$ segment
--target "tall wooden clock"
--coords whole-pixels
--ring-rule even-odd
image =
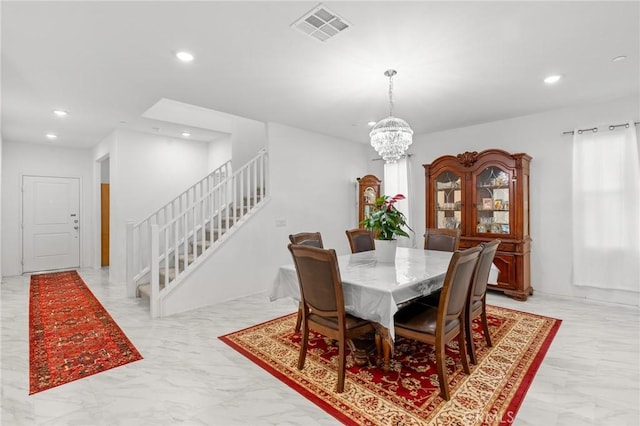
[[[380,189],[381,181],[375,175],[366,175],[360,178],[357,178],[358,184],[358,224],[370,215],[374,206],[376,200],[380,195]],[[360,225],[358,226],[362,228],[364,226]]]

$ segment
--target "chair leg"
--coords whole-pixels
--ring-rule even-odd
[[[490,334],[488,324],[486,313],[486,310],[483,309],[483,311],[481,315],[481,320],[484,332],[485,339],[488,347],[492,347],[492,343]]]
[[[300,302],[298,311],[297,316],[295,327],[294,329],[295,333],[298,333],[300,331],[302,320],[302,302]]]
[[[467,357],[467,350],[465,339],[466,334],[465,329],[464,322],[460,322],[460,329],[458,335],[458,343],[460,355],[464,370],[466,374],[470,374],[470,368],[469,363]]]
[[[467,312],[466,319],[466,341],[467,351],[469,355],[471,363],[475,365],[477,362],[474,345],[473,339],[473,335],[472,320],[471,316]]]
[[[305,361],[306,357],[306,353],[308,344],[308,329],[307,324],[303,324],[302,329],[303,332],[298,363],[298,369],[301,370],[304,368]]]
[[[445,343],[436,342],[436,360],[438,376],[438,379],[440,387],[440,393],[443,398],[448,401],[450,399],[450,395],[448,383],[447,371],[445,363]]]
[[[345,338],[343,338],[338,341],[339,347],[338,372],[337,393],[342,393],[344,389],[345,380],[346,348]]]

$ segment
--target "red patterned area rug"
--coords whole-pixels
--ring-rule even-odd
[[[141,359],[141,355],[75,271],[31,275],[29,318],[30,358],[30,395]]]
[[[337,376],[337,348],[330,340],[319,334],[310,335],[309,349],[304,370],[298,371],[297,366],[301,335],[294,333],[295,314],[287,315],[219,338],[345,424],[352,425],[507,425],[512,423],[538,368],[560,325],[561,320],[488,305],[488,318],[493,344],[493,348],[487,348],[479,321],[474,323],[474,340],[476,344],[477,366],[471,365],[471,376],[463,372],[456,341],[447,346],[447,365],[452,396],[450,402],[440,398],[433,346],[401,338],[396,339],[390,371],[386,373],[376,366],[373,357],[368,366],[357,367],[349,354],[345,390],[342,394],[335,393]]]

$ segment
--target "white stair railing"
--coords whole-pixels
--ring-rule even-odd
[[[239,225],[260,206],[267,196],[268,163],[267,152],[264,148],[244,166],[227,178],[212,187],[171,219],[162,225],[153,223],[149,225],[149,246],[147,250],[150,254],[150,260],[147,272],[140,270],[139,276],[148,275],[150,283],[150,304],[152,317],[161,315],[159,301],[163,294],[169,291],[187,274],[223,241],[228,238]],[[137,282],[139,278],[133,282],[135,294]]]
[[[197,200],[231,175],[231,161],[228,161],[197,182],[165,205],[137,223],[128,222],[126,233],[126,247],[127,251],[126,272],[127,292],[130,297],[136,297],[136,283],[143,277],[150,273],[151,245],[151,225],[155,224],[160,226],[164,225],[183,213],[187,209]]]

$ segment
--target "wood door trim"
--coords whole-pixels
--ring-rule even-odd
[[[110,229],[109,225],[110,215],[110,188],[108,183],[101,183],[101,202],[100,206],[101,214],[101,266],[109,266],[109,252],[110,248],[109,239]]]

